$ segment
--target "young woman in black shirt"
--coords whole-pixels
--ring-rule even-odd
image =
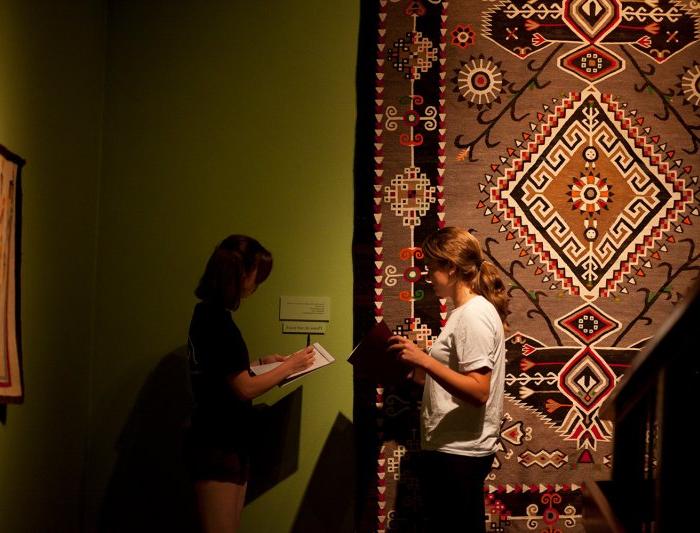
[[[306,368],[313,363],[313,349],[309,347],[286,357],[276,354],[258,359],[260,363],[282,362],[275,369],[259,376],[251,375],[248,350],[242,336],[231,315],[240,305],[241,300],[251,295],[269,275],[272,267],[272,256],[256,239],[240,235],[231,235],[216,247],[194,294],[201,300],[195,306],[189,330],[188,340],[191,378],[194,402],[191,428],[187,444],[188,463],[193,477],[202,532],[235,532],[238,528],[249,472],[249,439],[252,428],[252,399],[269,390],[290,375]]]

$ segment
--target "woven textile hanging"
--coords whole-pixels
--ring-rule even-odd
[[[20,172],[24,161],[0,145],[0,402],[9,403],[17,403],[23,401],[23,396],[19,332],[19,277],[20,213],[21,201]]]
[[[617,0],[377,1],[363,6],[358,85],[359,110],[356,176],[355,279],[355,333],[357,341],[379,319],[428,350],[450,311],[426,284],[420,244],[427,234],[448,224],[472,230],[508,285],[512,312],[507,342],[506,398],[498,454],[485,486],[487,531],[583,531],[581,485],[586,478],[610,476],[613,427],[599,412],[631,361],[687,292],[699,272],[698,186],[700,133],[700,4],[694,0],[621,1]],[[420,391],[410,384],[376,384],[355,379],[355,423],[358,430],[360,525],[361,531],[422,531],[422,515],[415,469]]]

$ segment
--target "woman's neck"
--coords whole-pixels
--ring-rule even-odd
[[[455,283],[453,290],[452,299],[455,307],[459,307],[467,302],[477,294],[473,293],[468,286],[462,283]]]

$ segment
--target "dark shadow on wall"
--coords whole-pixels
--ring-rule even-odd
[[[246,505],[297,471],[299,460],[302,398],[302,386],[298,388],[278,401],[274,405],[260,404],[255,407],[255,427],[251,456],[251,472],[246,494]]]
[[[194,500],[183,459],[184,436],[190,419],[192,402],[186,348],[182,347],[164,356],[144,383],[116,445],[118,456],[106,490],[100,514],[99,531],[105,533],[135,533],[161,531],[189,533],[196,529]]]
[[[343,415],[338,414],[314,469],[292,529],[292,533],[352,533],[354,529],[354,483],[355,471],[354,430],[352,422]]]
[[[186,347],[182,347],[164,356],[145,381],[116,444],[118,456],[106,490],[100,513],[98,529],[101,533],[136,533],[147,532],[190,533],[198,530],[193,490],[184,460],[184,442],[191,415],[192,400]],[[251,470],[251,478],[247,493],[247,504],[295,472],[298,468],[302,398],[302,388],[300,387],[271,406],[264,404],[256,405]]]

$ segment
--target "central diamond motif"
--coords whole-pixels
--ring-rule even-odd
[[[655,242],[692,200],[692,192],[646,143],[611,96],[600,94],[594,87],[581,95],[573,93],[544,120],[539,132],[507,169],[490,192],[491,199],[540,258],[544,265],[572,294],[581,295],[590,301],[609,294]],[[585,176],[570,188],[571,176],[579,176],[582,169],[588,169]],[[615,202],[611,202],[608,192],[615,189]],[[588,217],[581,217],[579,209],[587,213]],[[568,207],[573,200],[575,211]]]

